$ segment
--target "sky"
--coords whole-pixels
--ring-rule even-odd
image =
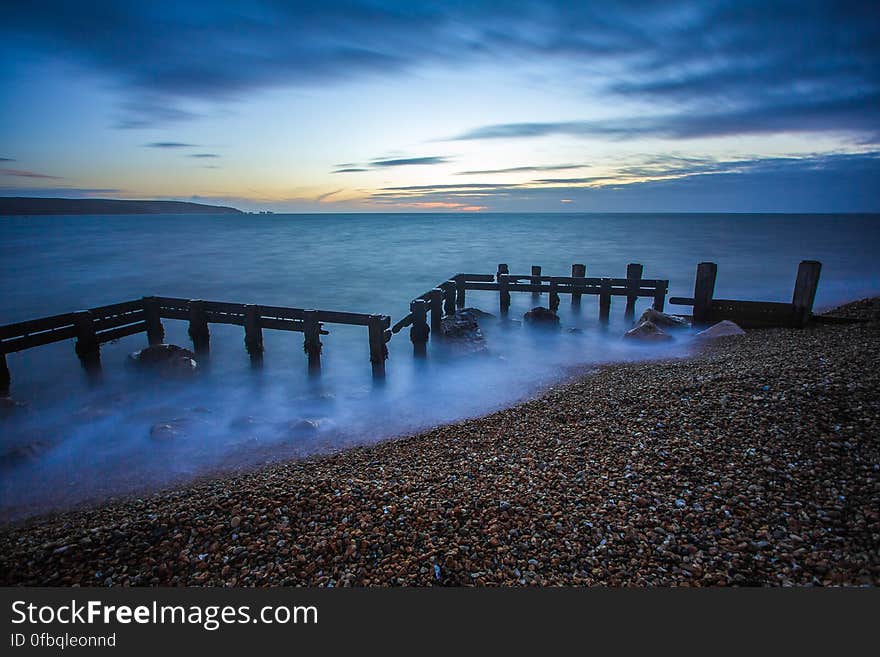
[[[0,196],[175,199],[279,212],[532,212],[880,212],[880,7],[874,2],[765,1],[487,2],[216,0],[212,1],[4,2],[0,27]]]

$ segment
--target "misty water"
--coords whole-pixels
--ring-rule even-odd
[[[545,275],[569,275],[572,262],[586,263],[588,276],[625,276],[627,262],[642,262],[645,277],[670,279],[670,296],[691,296],[696,263],[709,260],[720,265],[715,297],[790,301],[797,264],[804,258],[824,263],[817,301],[819,308],[877,293],[880,288],[880,216],[789,215],[363,214],[359,215],[268,215],[80,217],[0,217],[0,325],[152,295],[388,314],[396,321],[408,311],[409,300],[458,272],[494,273],[499,262],[509,263],[511,274],[528,273],[531,264],[543,265]],[[585,296],[579,313],[563,295],[559,313],[565,330],[551,334],[485,321],[488,355],[454,358],[433,342],[424,361],[413,359],[407,328],[390,341],[386,381],[378,385],[371,377],[366,328],[327,325],[320,377],[308,377],[301,333],[264,330],[265,354],[262,369],[251,368],[240,327],[211,325],[211,350],[195,377],[184,380],[148,376],[129,367],[126,355],[146,345],[144,333],[102,346],[103,380],[90,387],[69,341],[8,355],[13,398],[28,405],[0,415],[0,520],[177,484],[204,475],[372,442],[501,408],[559,381],[575,368],[620,360],[686,355],[690,344],[683,338],[662,350],[623,343],[623,300],[614,298],[609,330],[599,329],[596,297]],[[189,346],[186,322],[165,320],[166,342]],[[468,292],[468,305],[497,313],[498,293]],[[548,299],[533,300],[530,293],[512,293],[511,319]],[[151,438],[151,426],[171,422],[179,432],[173,440]],[[688,312],[686,307],[667,306],[673,312]],[[642,298],[638,312],[651,303]]]

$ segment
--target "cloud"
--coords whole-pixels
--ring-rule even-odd
[[[210,158],[219,158],[220,155],[212,153],[194,153],[187,156],[194,158],[203,158],[201,159]]]
[[[429,156],[427,157],[399,158],[400,159],[376,159],[371,162],[371,166],[376,167],[391,167],[417,165],[431,165],[447,163],[449,158],[438,156]]]
[[[454,175],[484,175],[529,172],[568,170],[582,168],[586,165],[578,164],[562,164],[560,165],[543,165],[521,166],[498,169],[480,170],[458,172]]]
[[[168,149],[187,148],[198,147],[194,144],[185,143],[181,142],[165,141],[167,142],[154,142],[143,145],[146,147],[164,149]]]
[[[0,186],[0,196],[8,197],[11,196],[44,197],[80,198],[92,196],[96,194],[107,194],[114,195],[123,193],[124,190],[112,188],[100,188],[60,187],[26,187]]]
[[[63,179],[62,177],[38,173],[25,170],[12,169],[8,168],[0,168],[0,176],[18,177],[27,178],[48,179],[59,180]]]
[[[15,160],[11,158],[8,158],[0,157],[0,162],[14,162]]]
[[[383,206],[418,203],[462,203],[474,198],[491,211],[558,211],[561,203],[581,211],[664,212],[880,212],[880,151],[851,154],[823,154],[801,157],[758,158],[724,161],[707,158],[659,158],[621,167],[616,176],[588,178],[541,179],[519,184],[427,185],[385,188],[371,195],[371,202]]]
[[[346,168],[341,168],[333,171],[330,173],[345,173],[364,172],[369,170],[368,168],[354,167],[344,167]]]

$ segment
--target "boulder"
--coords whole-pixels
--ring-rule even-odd
[[[647,342],[660,342],[673,340],[672,336],[665,332],[659,327],[651,321],[643,321],[636,326],[625,333],[623,339]]]
[[[480,309],[471,307],[460,310],[459,312],[466,313],[473,315],[477,320],[484,319],[494,319],[496,316],[490,313],[483,311]]]
[[[547,308],[539,306],[531,309],[524,314],[523,318],[526,323],[537,326],[556,328],[560,328],[560,320],[557,314]]]
[[[164,374],[188,374],[196,370],[197,364],[194,352],[179,346],[168,344],[159,344],[150,346],[129,355],[130,360],[138,366],[156,370]]]
[[[735,323],[729,320],[723,320],[704,330],[697,333],[696,337],[700,339],[714,339],[722,337],[744,335],[745,331]]]
[[[443,317],[441,321],[440,334],[445,342],[465,351],[470,352],[484,351],[487,347],[484,336],[477,320],[477,316],[472,309],[464,309]]]
[[[683,318],[658,311],[652,308],[648,308],[640,317],[636,325],[646,322],[650,322],[656,326],[665,329],[682,329],[689,328],[690,324]]]

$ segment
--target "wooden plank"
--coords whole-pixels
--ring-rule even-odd
[[[417,299],[411,302],[410,309],[413,320],[410,330],[410,338],[413,345],[415,356],[424,356],[426,352],[426,346],[430,332],[426,317],[427,311],[427,303],[422,299]]]
[[[161,319],[171,319],[188,321],[190,316],[188,310],[175,309],[162,307],[160,304],[159,313]]]
[[[318,310],[318,317],[321,322],[328,323],[333,323],[363,326],[368,326],[370,321],[370,315],[358,313]]]
[[[470,282],[491,282],[495,280],[494,275],[490,274],[460,273],[451,278],[454,280],[464,280]]]
[[[122,326],[97,333],[97,340],[101,344],[146,331],[148,326],[144,320],[136,323]]]
[[[143,305],[142,300],[133,300],[97,307],[89,310],[96,319],[104,317],[143,309]]]
[[[555,313],[558,309],[560,304],[560,300],[559,293],[557,288],[557,284],[551,282],[549,287],[548,308]]]
[[[792,299],[793,315],[793,326],[800,328],[806,325],[810,318],[818,286],[821,270],[821,263],[817,261],[802,261],[799,265]]]
[[[202,354],[208,351],[210,342],[210,333],[207,314],[205,304],[203,300],[195,299],[190,301],[189,306],[189,319],[188,334],[193,343],[195,352],[199,354]]]
[[[410,313],[396,323],[391,329],[392,333],[397,333],[404,328],[412,325],[413,321],[413,317],[412,313]]]
[[[246,326],[246,316],[243,314],[236,314],[211,311],[206,310],[205,313],[206,320],[210,323],[242,326]]]
[[[45,331],[57,330],[74,324],[75,318],[75,313],[65,313],[57,315],[5,325],[0,328],[0,339],[5,339],[14,338]]]
[[[694,298],[680,297],[670,297],[669,303],[675,305],[684,305],[693,306],[695,302]]]
[[[302,320],[296,320],[261,317],[260,322],[263,329],[267,329],[287,331],[300,332],[304,332],[304,324]],[[329,334],[329,332],[322,330],[322,334]]]
[[[304,317],[304,310],[297,308],[261,305],[261,312],[263,317],[269,317],[285,319],[302,320]]]
[[[25,335],[0,342],[0,352],[5,353],[11,353],[31,348],[69,339],[76,337],[76,327],[72,325],[55,330],[43,332],[31,335]]]
[[[658,285],[655,290],[655,294],[653,296],[653,309],[659,312],[664,312],[665,301],[668,285],[668,283],[664,285]]]
[[[76,337],[75,351],[91,383],[98,379],[100,372],[100,345],[94,327],[94,319],[90,311],[82,311],[75,314]]]
[[[439,286],[444,292],[444,315],[453,315],[455,312],[455,302],[457,294],[457,284],[455,280],[449,280]]]
[[[11,375],[9,370],[5,353],[0,352],[0,396],[5,397],[10,396],[11,380]]]
[[[441,332],[443,309],[443,291],[439,288],[435,288],[428,292],[429,297],[427,301],[430,312],[431,323],[430,327],[435,336],[439,336]]]
[[[571,269],[571,279],[584,279],[586,275],[586,268],[585,264],[572,264]],[[571,305],[574,307],[579,308],[581,304],[581,292],[571,292]]]
[[[531,274],[530,283],[534,286],[539,285],[541,281],[542,267],[533,265],[531,268]],[[539,298],[540,294],[540,291],[532,291],[532,298],[535,299]]]
[[[499,304],[499,310],[501,315],[504,316],[508,315],[511,301],[508,278],[507,274],[501,272],[498,276]]]
[[[466,282],[464,278],[460,278],[456,277],[456,295],[455,304],[457,308],[461,308],[465,307],[466,299]]]
[[[146,318],[146,314],[143,309],[122,314],[106,316],[100,319],[95,319],[95,330],[99,332],[113,328],[130,324],[137,322],[143,322]]]
[[[693,315],[694,321],[694,325],[699,326],[707,323],[712,301],[717,273],[717,264],[709,262],[698,263],[695,281]]]
[[[628,291],[624,317],[627,321],[633,321],[635,314],[635,307],[638,297],[637,291],[641,286],[641,281],[643,273],[643,265],[638,263],[630,263],[627,267],[627,287]]]
[[[253,361],[261,359],[263,350],[263,341],[262,330],[260,320],[260,310],[257,305],[249,304],[244,307],[245,346]]]
[[[717,300],[712,301],[711,307],[705,318],[706,323],[714,323],[724,320],[730,320],[745,328],[776,327],[786,327],[794,325],[794,316],[792,304],[773,302],[730,300]]]

